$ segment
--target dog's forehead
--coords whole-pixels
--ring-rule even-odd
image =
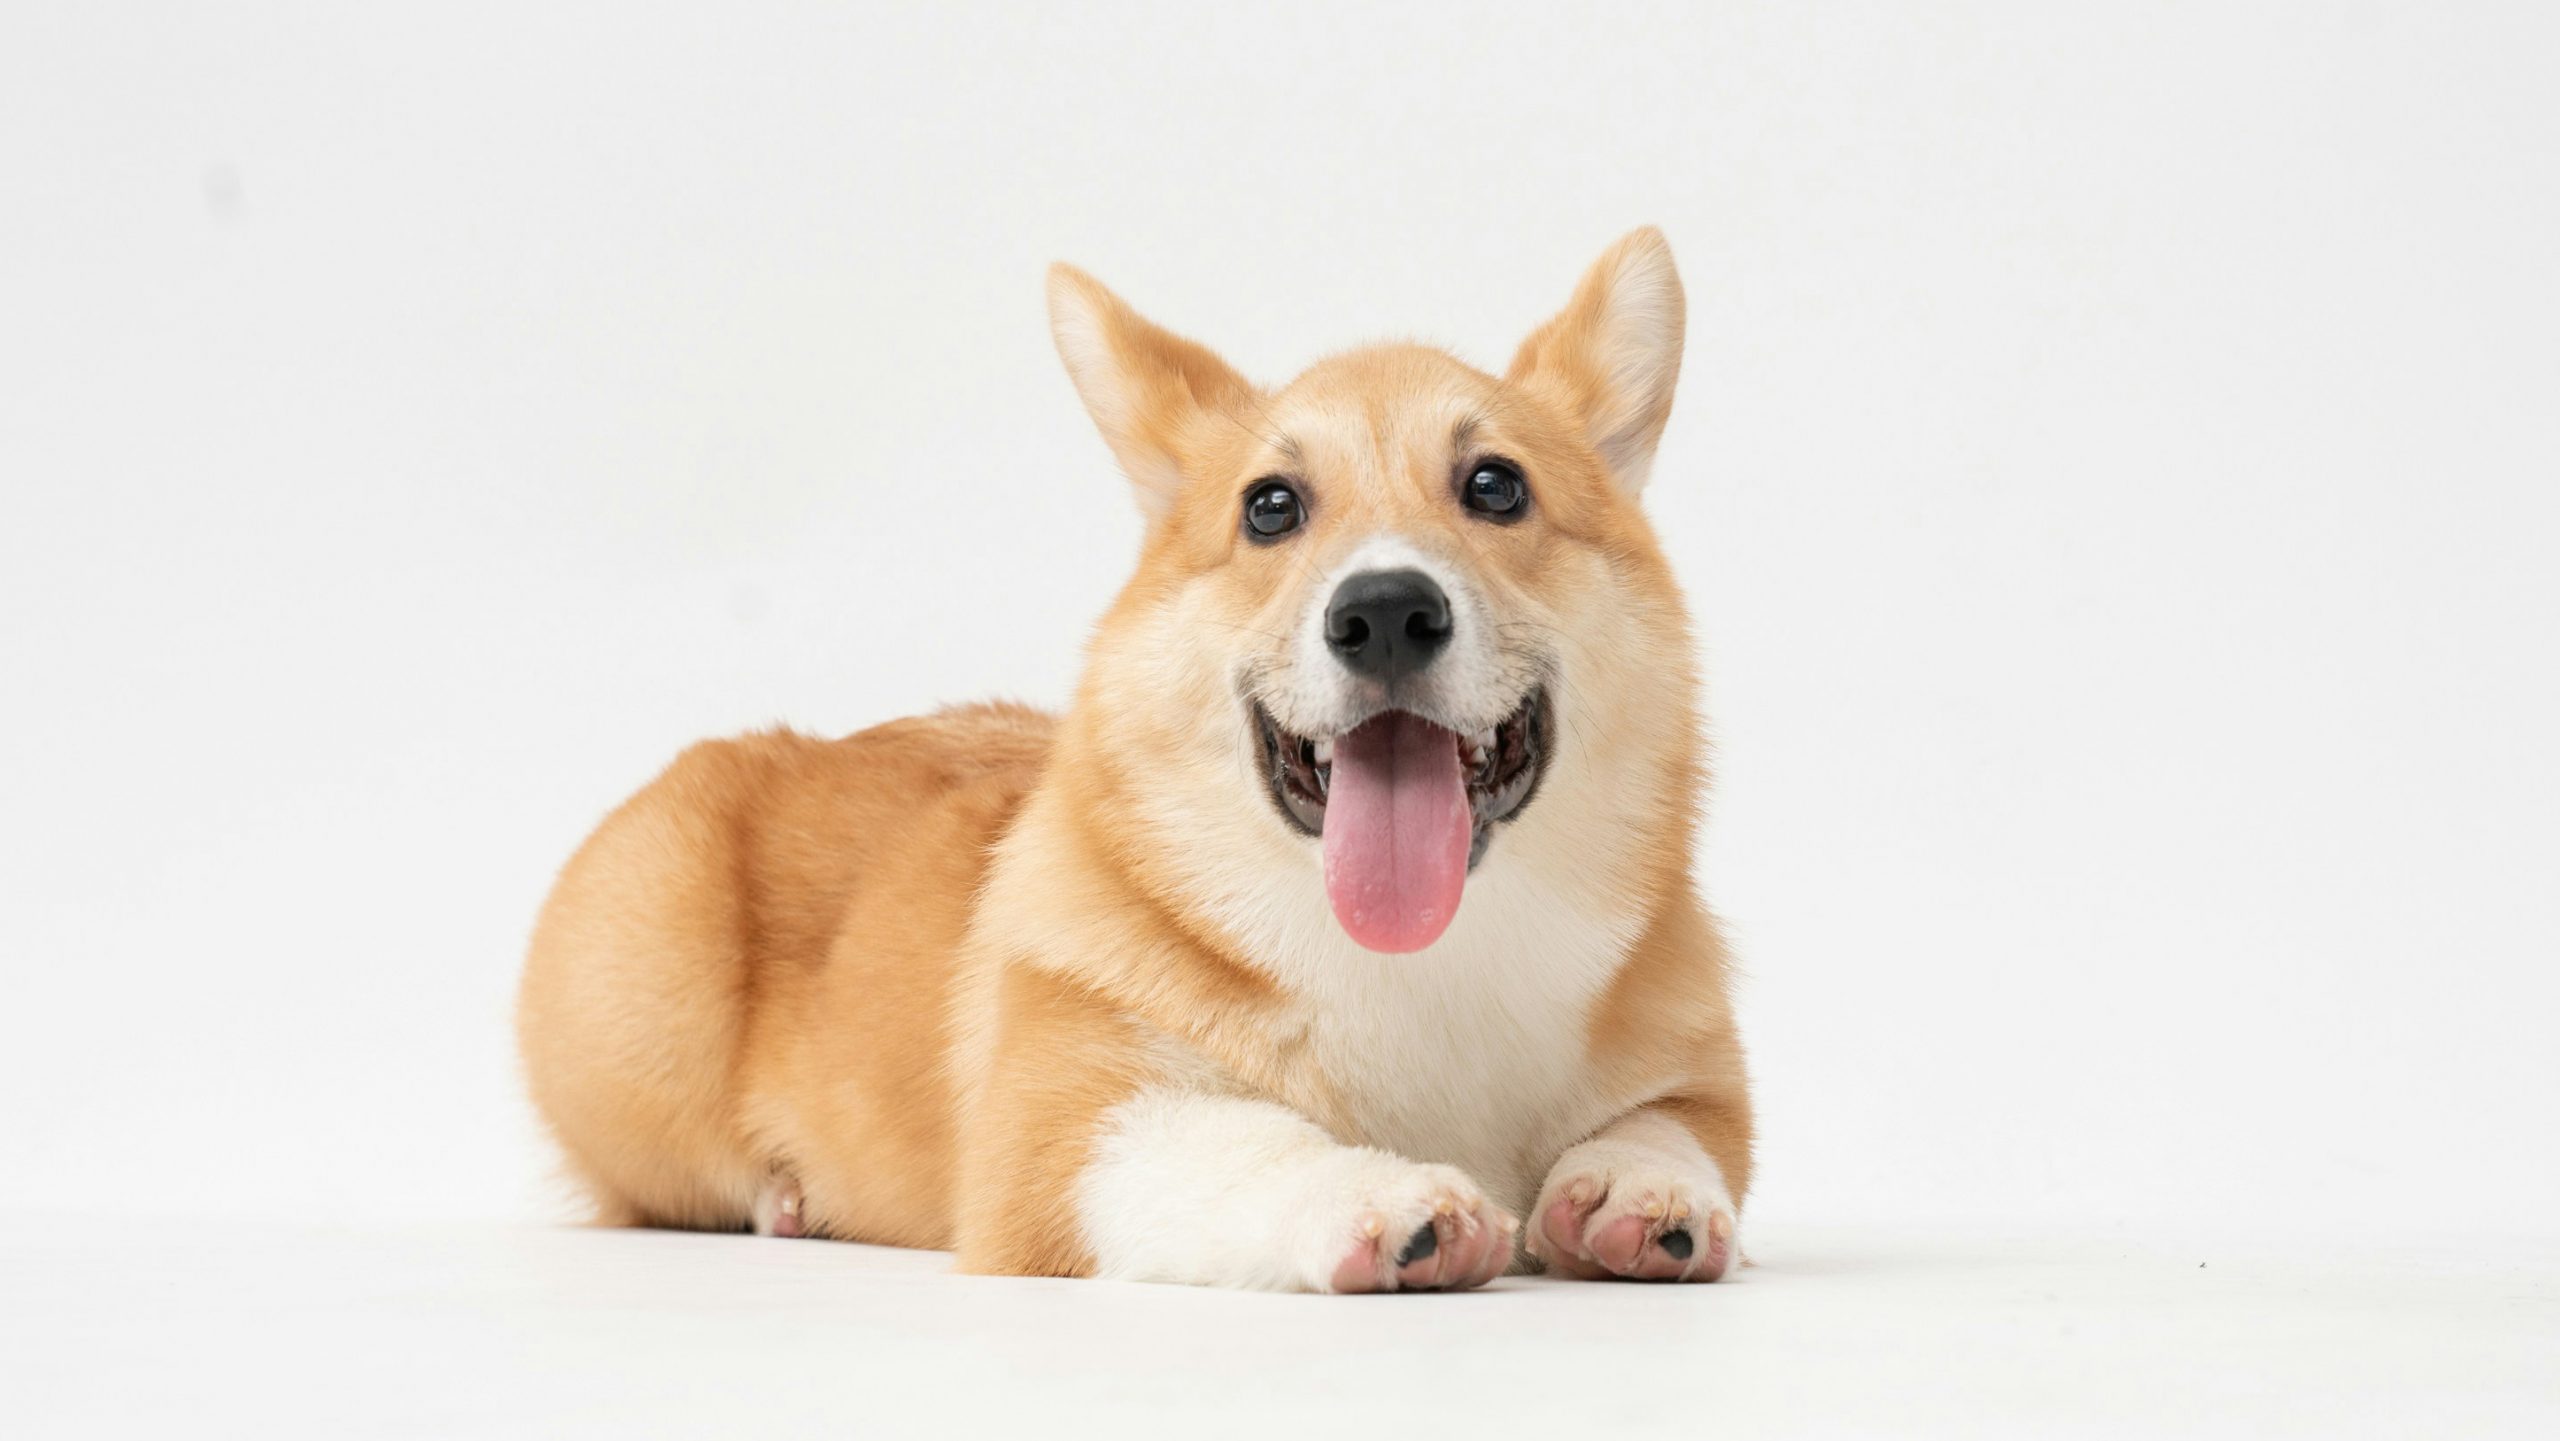
[[[1420,346],[1390,346],[1351,352],[1319,362],[1272,397],[1265,413],[1272,444],[1303,480],[1321,491],[1351,490],[1377,500],[1407,492],[1417,480],[1432,484],[1477,431],[1483,430],[1498,383],[1440,351]]]

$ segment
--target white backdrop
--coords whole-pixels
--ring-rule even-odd
[[[559,1214],[514,1078],[507,1009],[522,940],[551,871],[597,817],[689,739],[779,721],[831,733],[953,698],[1066,696],[1080,639],[1132,556],[1138,523],[1049,350],[1040,267],[1068,256],[1266,380],[1358,339],[1421,334],[1495,367],[1611,238],[1644,221],[1669,231],[1694,304],[1686,380],[1650,500],[1701,617],[1721,756],[1706,883],[1739,934],[1767,1140],[1758,1211],[1795,1218],[2039,1217],[2092,1225],[2547,1232],[2559,1208],[2560,812],[2560,579],[2560,136],[2549,7],[2099,6],[1432,7],[843,10],[679,6],[139,7],[33,4],[0,22],[0,1205],[361,1217]]]

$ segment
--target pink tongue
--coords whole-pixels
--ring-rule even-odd
[[[1355,942],[1376,952],[1417,951],[1437,940],[1453,919],[1465,881],[1472,828],[1455,733],[1403,712],[1387,712],[1339,737],[1334,748],[1322,832],[1325,881],[1336,919]]]

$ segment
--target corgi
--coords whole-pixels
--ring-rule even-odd
[[[1681,594],[1640,506],[1682,361],[1685,296],[1663,236],[1645,228],[1609,248],[1498,378],[1420,345],[1354,349],[1266,390],[1063,264],[1047,280],[1055,347],[1147,519],[1138,568],[1094,632],[1073,704],[1060,716],[1006,703],[954,708],[826,741],[783,731],[697,745],[605,820],[565,867],[539,918],[520,987],[519,1042],[533,1100],[605,1223],[821,1237],[955,1251],[960,1270],[1338,1293],[1468,1289],[1519,1270],[1577,1279],[1713,1282],[1735,1267],[1754,1132],[1724,943],[1690,876],[1705,771],[1691,635]]]

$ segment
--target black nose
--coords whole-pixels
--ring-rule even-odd
[[[1354,673],[1389,683],[1424,669],[1447,644],[1452,628],[1446,595],[1427,575],[1412,569],[1358,573],[1342,582],[1329,604],[1326,620],[1327,639],[1336,656]]]

